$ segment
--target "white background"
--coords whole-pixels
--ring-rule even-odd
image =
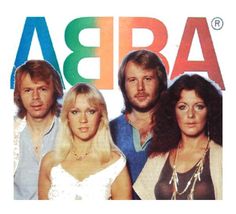
[[[61,2],[45,0],[25,0],[17,1],[9,0],[4,3],[1,0],[0,7],[0,137],[0,212],[15,213],[42,213],[57,212],[88,213],[92,212],[107,213],[126,213],[131,212],[142,213],[146,212],[165,213],[178,213],[182,212],[191,213],[203,213],[207,212],[218,213],[227,212],[226,209],[231,208],[235,211],[235,194],[236,190],[235,157],[236,145],[234,133],[235,131],[235,116],[234,111],[236,95],[235,94],[235,56],[235,40],[236,36],[235,27],[235,21],[236,19],[234,1],[217,1],[207,1],[203,0],[193,1],[148,0],[142,1],[136,0],[132,1],[92,0],[80,1],[67,0]],[[14,110],[12,91],[10,88],[10,76],[15,59],[26,17],[31,16],[42,16],[46,18],[47,23],[61,71],[63,66],[64,61],[70,52],[65,43],[64,36],[64,31],[69,22],[80,17],[96,17],[110,16],[114,17],[114,91],[102,91],[105,97],[108,107],[110,120],[119,115],[123,105],[123,101],[117,83],[118,57],[118,18],[122,16],[139,17],[150,17],[159,19],[164,23],[168,31],[168,42],[162,53],[167,57],[171,72],[177,54],[178,48],[183,32],[187,17],[206,17],[208,22],[218,61],[222,74],[226,90],[223,92],[224,106],[224,128],[223,132],[224,136],[224,183],[223,187],[224,193],[224,201],[205,201],[168,201],[164,202],[160,201],[129,201],[121,202],[117,201],[97,202],[69,202],[17,201],[13,201],[13,185],[12,170],[13,166],[12,155],[13,114]],[[224,21],[224,25],[222,29],[218,31],[213,30],[210,26],[210,21],[215,17],[221,17]],[[33,41],[30,57],[35,58],[42,58],[37,42],[37,36]],[[193,48],[193,57],[201,57],[198,47],[198,41],[195,41],[196,45]]]

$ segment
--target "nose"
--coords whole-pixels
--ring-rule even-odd
[[[196,115],[195,114],[194,108],[190,107],[188,110],[187,114],[188,118],[192,118]]]
[[[137,84],[138,91],[143,91],[144,89],[144,84],[142,80],[139,80]]]
[[[33,90],[32,98],[35,100],[39,99],[39,94],[38,90]]]
[[[87,117],[86,113],[81,113],[79,120],[81,123],[86,123],[87,121]]]

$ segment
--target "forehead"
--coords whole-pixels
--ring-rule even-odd
[[[74,106],[74,107],[79,108],[81,109],[86,108],[94,107],[96,105],[92,102],[91,98],[87,97],[89,96],[85,94],[78,94],[75,99]]]
[[[125,70],[125,76],[128,77],[136,77],[150,75],[154,75],[152,76],[156,75],[156,74],[155,70],[151,69],[145,69],[140,65],[134,63],[134,62],[131,61],[127,63]]]
[[[180,94],[180,97],[179,102],[193,103],[194,102],[204,102],[202,98],[200,97],[199,96],[196,92],[195,90],[182,90]]]
[[[23,75],[21,78],[21,87],[28,87],[39,86],[37,87],[42,86],[52,86],[52,81],[53,80],[49,79],[47,81],[39,79],[40,78],[34,78],[32,79],[29,74],[25,74],[27,75]]]

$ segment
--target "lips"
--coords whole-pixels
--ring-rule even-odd
[[[146,99],[148,95],[146,94],[138,94],[134,96],[139,100],[145,100]]]
[[[78,129],[82,132],[86,132],[90,129],[87,127],[82,127]]]
[[[32,108],[37,111],[38,110],[40,110],[41,109],[43,105],[41,104],[37,104],[39,105],[31,105],[31,109]]]
[[[192,127],[194,127],[198,124],[193,122],[192,124],[192,122],[190,123],[186,123],[187,126],[191,128]]]

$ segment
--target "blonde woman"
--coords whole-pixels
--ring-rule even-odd
[[[61,114],[61,124],[57,139],[57,143],[55,151],[48,153],[42,161],[39,178],[39,199],[75,199],[79,200],[110,199],[131,199],[131,184],[128,172],[126,166],[126,160],[124,156],[113,143],[110,134],[106,105],[103,97],[99,91],[93,86],[83,83],[79,83],[70,89],[65,98]]]

